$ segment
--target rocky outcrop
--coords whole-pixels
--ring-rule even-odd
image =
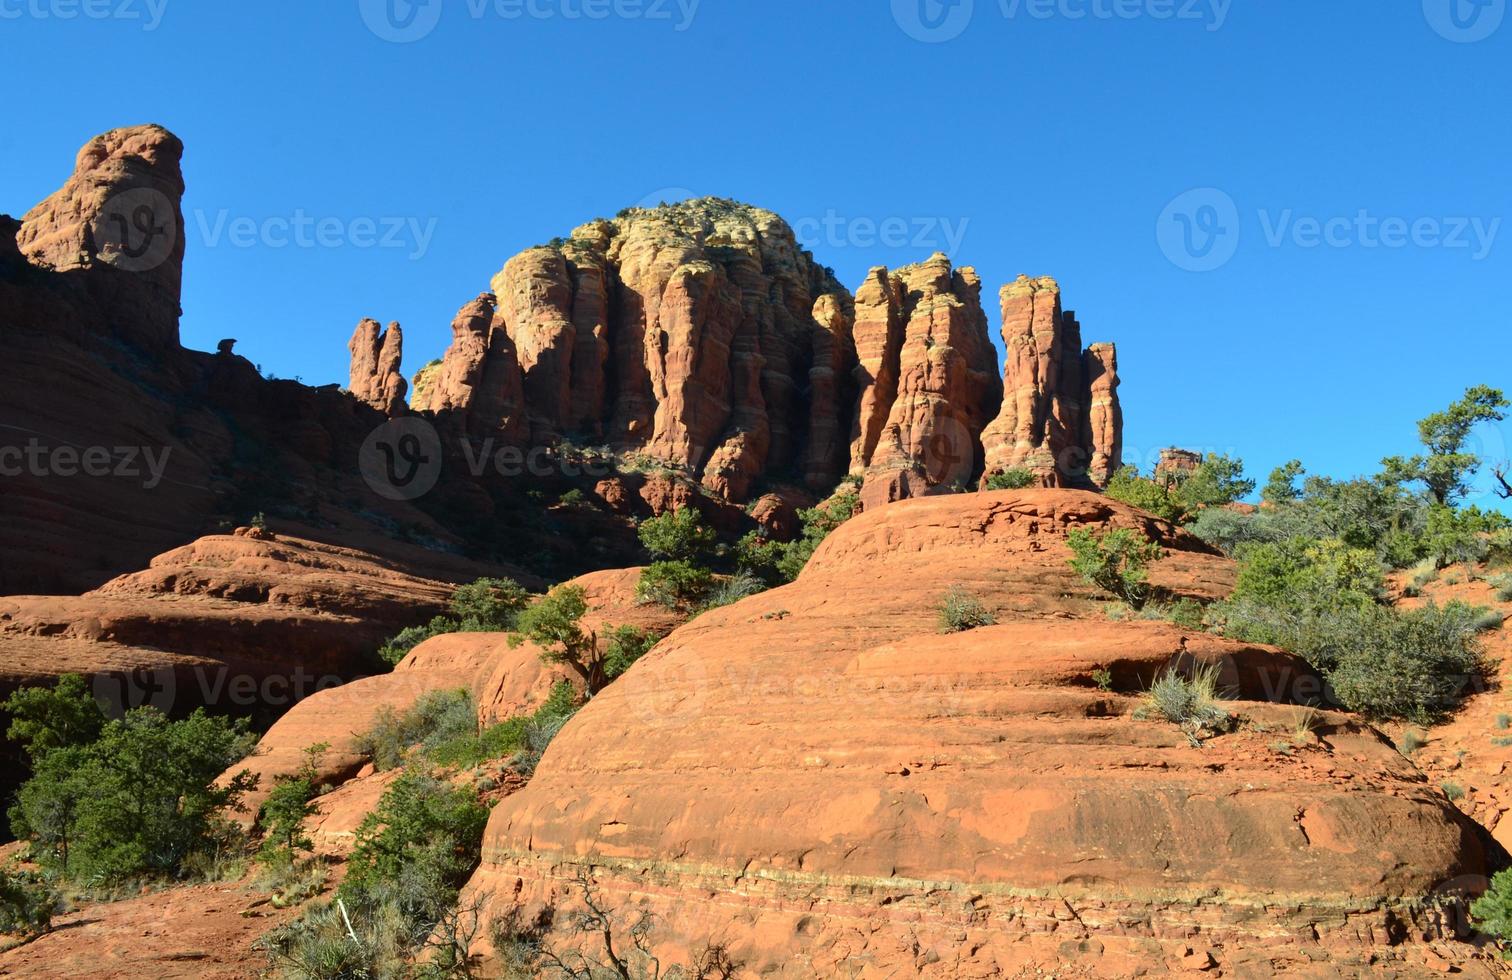
[[[1153,475],[1156,482],[1169,483],[1182,481],[1203,463],[1203,455],[1198,452],[1174,447],[1161,450]]]
[[[403,340],[401,326],[395,321],[385,331],[377,320],[363,319],[358,325],[349,343],[351,357],[349,389],[355,397],[390,417],[398,416],[405,411],[408,386],[402,374]]]
[[[1054,279],[1021,277],[1001,291],[1004,349],[1004,395],[1001,412],[982,435],[986,456],[986,477],[1012,469],[1029,469],[1044,486],[1092,487],[1102,485],[1121,464],[1122,417],[1117,394],[1116,353],[1112,344],[1098,344],[1083,351],[1080,325],[1072,312],[1062,310],[1060,288]]]
[[[1291,975],[1367,961],[1381,972],[1416,955],[1448,925],[1434,902],[1453,898],[1443,884],[1487,869],[1475,828],[1379,733],[1351,715],[1322,711],[1315,731],[1282,752],[1268,746],[1301,715],[1290,701],[1314,690],[1319,679],[1294,656],[1159,622],[1109,622],[1094,594],[1067,568],[1067,534],[1076,528],[1133,528],[1167,549],[1151,578],[1174,592],[1213,598],[1231,587],[1233,565],[1172,525],[1091,493],[1042,490],[930,497],[866,512],[829,536],[796,583],[705,614],[679,630],[582,710],[551,745],[530,784],[494,808],[470,897],[489,893],[496,914],[554,909],[564,944],[588,879],[614,922],[654,922],[646,937],[666,969],[717,943],[750,975],[806,977],[855,973],[936,977],[1034,975],[1041,968],[1086,975],[1162,974],[1200,964],[1237,975]],[[1245,726],[1196,744],[1177,726],[1139,711],[1157,673],[1214,664]],[[940,598],[955,585],[981,598],[998,624],[961,633],[938,632]]]
[[[723,498],[744,501],[757,481],[772,473],[800,473],[814,487],[827,490],[842,474],[854,355],[850,335],[850,294],[797,245],[792,230],[774,213],[728,201],[708,199],[652,209],[629,209],[612,221],[594,221],[573,231],[571,237],[512,257],[492,282],[499,308],[486,328],[480,311],[462,316],[425,408],[463,413],[480,432],[501,412],[481,405],[492,398],[529,420],[520,438],[540,446],[564,439],[593,444],[606,442],[621,453],[648,455],[679,469]],[[494,368],[497,379],[483,378],[484,365]]]
[[[464,460],[443,468],[428,511],[377,492],[361,468],[363,445],[402,404],[397,331],[377,340],[364,329],[358,387],[367,387],[363,401],[333,385],[318,388],[265,378],[228,338],[214,354],[184,349],[177,343],[183,248],[180,217],[180,142],[160,127],[115,130],[88,142],[64,187],[18,221],[0,215],[0,579],[0,593],[81,593],[200,537],[247,521],[258,512],[308,522],[324,540],[390,539],[398,527],[445,552],[475,545],[479,523],[509,509],[511,486],[504,480],[473,477]]]
[[[432,404],[438,377],[443,363],[439,357],[428,362],[417,371],[411,380],[410,406],[417,411],[433,411]]]
[[[856,410],[851,466],[865,475],[861,499],[868,506],[935,492],[952,492],[969,484],[981,471],[980,434],[1002,400],[995,355],[980,302],[980,281],[971,268],[953,269],[947,257],[937,253],[926,262],[888,274],[885,269],[873,270],[858,300],[857,351],[862,352],[861,317],[865,315],[865,361],[859,369],[862,392]]]
[[[151,125],[112,130],[89,141],[77,155],[74,173],[59,190],[25,214],[15,237],[20,252],[32,266],[77,279],[117,336],[153,352],[177,346],[185,235],[180,203],[185,189],[180,164],[184,148],[179,139],[162,127]]]

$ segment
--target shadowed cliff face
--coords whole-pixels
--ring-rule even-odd
[[[1001,463],[1031,464],[1047,483],[1088,483],[1088,476],[1039,465],[1041,454],[1085,448],[1093,484],[1117,465],[1119,418],[1112,348],[1095,346],[1083,357],[1070,314],[1027,314],[1004,299],[1010,400],[1005,403],[975,273],[940,256],[893,272],[874,269],[856,298],[797,244],[789,224],[770,211],[716,198],[626,211],[508,260],[485,292],[459,310],[446,356],[424,370],[407,405],[401,327],[364,318],[353,335],[350,391],[266,379],[226,341],[215,355],[186,350],[177,341],[183,253],[181,142],[159,126],[114,130],[88,142],[63,186],[19,221],[0,217],[0,592],[80,592],[206,533],[228,529],[263,512],[343,535],[398,536],[496,561],[523,550],[543,553],[543,573],[560,575],[637,560],[630,511],[653,510],[689,494],[622,473],[569,474],[557,454],[540,470],[498,468],[479,450],[607,447],[622,461],[664,465],[721,527],[748,524],[739,505],[775,491],[799,505],[827,494],[849,472],[865,479],[867,504],[957,491]],[[603,507],[541,519],[542,500],[600,485]],[[393,492],[389,470],[421,461],[431,468],[423,488]],[[627,509],[625,478],[644,504]],[[574,537],[594,541],[594,552],[569,545]]]

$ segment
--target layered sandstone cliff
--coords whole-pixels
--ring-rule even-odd
[[[1308,712],[1287,702],[1317,688],[1308,665],[1284,653],[1158,622],[1109,622],[1091,589],[1067,568],[1069,531],[1127,527],[1165,546],[1151,579],[1174,593],[1211,598],[1231,589],[1234,566],[1173,525],[1089,492],[1038,490],[929,497],[867,512],[831,534],[795,583],[708,613],[676,631],[575,717],[548,750],[529,785],[494,808],[469,898],[492,895],[493,911],[556,924],[546,942],[565,947],[588,886],[618,929],[647,922],[644,938],[667,968],[718,944],[747,976],[1127,976],[1206,968],[1235,976],[1334,975],[1365,963],[1381,975],[1420,976],[1424,944],[1453,929],[1440,909],[1488,866],[1476,828],[1379,733],[1350,714],[1322,711],[1307,736],[1277,752],[1274,742]],[[1153,677],[1216,664],[1229,709],[1245,721],[1234,731],[1196,741],[1178,726],[1140,710]],[[979,597],[998,622],[965,633],[941,634],[937,618],[941,597],[955,585]]]
[[[567,439],[651,456],[679,468],[717,494],[741,501],[765,474],[794,474],[815,489],[829,489],[843,472],[849,377],[854,365],[850,334],[851,296],[798,245],[789,225],[769,211],[715,198],[652,209],[629,209],[613,220],[594,221],[573,231],[570,238],[520,253],[505,264],[492,283],[497,309],[465,308],[423,408],[458,414],[474,432],[500,426],[515,442],[542,445]]]
[[[1073,312],[1062,310],[1060,288],[1054,279],[1021,277],[1001,290],[1004,373],[1002,410],[983,433],[987,476],[1013,469],[1028,469],[1045,486],[1088,487],[1103,485],[1122,464],[1122,415],[1117,393],[1118,384],[1116,352],[1112,344],[1097,344],[1083,351],[1080,325]]]
[[[972,268],[954,269],[947,257],[938,253],[925,262],[889,273],[885,268],[873,269],[857,298],[857,340],[859,395],[852,430],[850,471],[864,477],[862,496],[867,507],[913,496],[960,490],[980,474],[982,462],[981,433],[1003,397],[985,316],[980,303],[981,282]]]

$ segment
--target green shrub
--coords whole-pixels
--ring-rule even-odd
[[[526,746],[528,727],[533,723],[542,723],[552,719],[567,720],[578,709],[579,695],[570,683],[560,680],[553,688],[547,700],[531,715],[513,717],[479,732],[458,733],[449,738],[433,741],[424,750],[424,759],[436,766],[468,770],[487,761],[514,756]]]
[[[1504,944],[1512,940],[1512,868],[1498,872],[1491,880],[1489,889],[1470,905],[1471,919],[1479,930]]]
[[[962,632],[995,624],[995,618],[980,600],[960,585],[952,587],[942,600],[938,615],[940,631],[944,633]]]
[[[1218,687],[1219,665],[1210,665],[1196,668],[1189,677],[1174,669],[1168,669],[1156,678],[1146,696],[1149,709],[1166,720],[1179,725],[1191,735],[1195,736],[1205,730],[1221,733],[1230,730],[1233,724],[1233,716],[1221,703]]]
[[[1322,626],[1330,631],[1323,637],[1327,656],[1335,660],[1331,670],[1326,669],[1331,688],[1340,703],[1349,708],[1377,718],[1405,718],[1425,724],[1441,719],[1467,695],[1486,670],[1473,610],[1452,602],[1442,607],[1431,605],[1405,613],[1379,608],[1343,612]]]
[[[778,564],[778,570],[784,582],[795,580],[824,539],[842,524],[851,519],[859,511],[860,499],[855,484],[847,482],[832,497],[814,508],[799,510],[799,516],[803,529],[799,539],[786,546]]]
[[[1183,598],[1174,603],[1162,606],[1160,610],[1163,618],[1168,620],[1174,624],[1190,630],[1202,630],[1205,626],[1205,618],[1206,610],[1203,604],[1193,599]]]
[[[685,561],[657,561],[643,571],[637,585],[636,594],[638,601],[656,603],[671,609],[689,608],[700,603],[709,592],[713,584],[713,574],[708,570]]]
[[[1419,438],[1427,452],[1410,458],[1391,457],[1382,461],[1386,477],[1394,482],[1417,482],[1424,485],[1435,502],[1441,505],[1452,504],[1467,493],[1470,478],[1482,463],[1477,455],[1464,451],[1471,432],[1478,424],[1502,421],[1506,418],[1504,410],[1512,406],[1501,391],[1484,385],[1468,388],[1463,397],[1442,412],[1431,414],[1418,422]]]
[[[435,617],[428,624],[406,628],[385,643],[378,651],[379,658],[391,665],[397,665],[418,645],[435,636],[458,632],[507,632],[515,629],[520,612],[529,604],[530,594],[514,580],[505,578],[483,578],[457,588],[449,603],[449,615]]]
[[[221,809],[234,805],[254,781],[245,773],[220,786],[217,778],[245,756],[255,742],[244,721],[232,722],[198,711],[183,721],[170,721],[155,709],[146,706],[127,713],[123,719],[107,722],[94,742],[51,749],[36,762],[33,775],[22,787],[9,817],[16,836],[30,841],[37,862],[74,881],[116,882],[137,875],[176,874],[189,856],[222,828]]]
[[[489,811],[469,788],[456,786],[425,771],[405,770],[384,793],[375,809],[364,818],[356,831],[356,844],[347,862],[347,875],[338,893],[343,898],[360,902],[365,893],[379,892],[387,885],[398,885],[404,893],[399,905],[418,921],[435,921],[443,909],[448,907],[479,862],[481,842]]]
[[[735,547],[736,566],[739,572],[759,578],[769,586],[781,584],[786,580],[780,567],[789,547],[786,543],[770,540],[763,531],[750,531],[738,540]]]
[[[1024,468],[1012,468],[999,473],[994,473],[987,478],[986,489],[990,491],[1013,490],[1027,488],[1036,484],[1037,479],[1032,471]]]
[[[701,523],[699,514],[690,506],[640,522],[638,536],[643,546],[657,559],[692,563],[706,560],[715,545],[715,532]]]
[[[1193,515],[1206,508],[1214,508],[1238,501],[1255,490],[1256,482],[1243,476],[1244,465],[1242,460],[1231,458],[1226,455],[1209,453],[1195,469],[1173,480],[1169,495],[1183,515]]]
[[[357,830],[357,844],[348,862],[349,870],[335,901],[309,908],[298,920],[265,936],[259,943],[283,975],[304,978],[362,978],[418,976],[468,976],[454,944],[448,949],[437,944],[438,937],[454,931],[459,890],[478,864],[488,811],[470,789],[453,786],[428,773],[408,770],[393,783]]]
[[[1446,782],[1441,784],[1441,788],[1448,800],[1452,802],[1457,802],[1465,797],[1465,790],[1458,784],[1451,782]]]
[[[1131,466],[1125,466],[1116,472],[1103,490],[1106,496],[1171,521],[1179,521],[1184,513],[1181,505],[1172,496],[1167,487],[1140,476],[1137,469]]]
[[[1490,551],[1490,534],[1506,526],[1507,518],[1495,512],[1483,512],[1474,507],[1458,510],[1442,505],[1434,505],[1429,510],[1422,546],[1428,558],[1441,568],[1457,563],[1476,563],[1486,560]]]
[[[559,498],[559,504],[566,507],[579,507],[587,503],[587,498],[583,491],[576,488],[565,491]]]
[[[1261,493],[1262,502],[1278,506],[1299,501],[1303,495],[1297,486],[1297,480],[1304,476],[1306,472],[1300,460],[1292,460],[1271,471],[1267,482]]]
[[[607,631],[607,645],[604,658],[604,672],[607,679],[611,681],[621,676],[656,644],[658,638],[643,630],[633,626],[620,626]]]
[[[356,743],[359,751],[371,759],[376,770],[387,771],[403,765],[410,750],[417,745],[430,748],[477,734],[477,713],[471,692],[465,689],[426,692],[405,712],[398,712],[386,705],[378,711],[370,728],[357,736]]]
[[[461,624],[449,617],[437,616],[427,625],[405,628],[379,648],[378,655],[384,662],[395,666],[405,658],[418,645],[435,636],[458,632]]]
[[[1489,577],[1487,581],[1496,591],[1496,596],[1499,601],[1512,602],[1512,574],[1500,574]]]
[[[579,586],[559,586],[532,604],[520,617],[518,623],[519,633],[539,646],[539,657],[543,663],[565,665],[579,675],[590,695],[597,693],[609,681],[604,672],[604,662],[594,634],[583,628],[581,621],[588,609],[586,592]]]
[[[1165,557],[1159,545],[1128,529],[1118,529],[1107,532],[1100,536],[1087,529],[1075,529],[1068,536],[1068,544],[1074,555],[1067,563],[1086,581],[1123,600],[1136,610],[1142,608],[1151,595],[1146,569],[1148,563]]]
[[[50,931],[52,918],[61,910],[61,897],[43,877],[33,872],[0,868],[0,934],[29,938]]]
[[[505,578],[482,578],[472,583],[461,586],[454,593],[450,603],[451,614],[460,623],[459,630],[465,632],[505,632],[515,629],[517,619],[530,602],[530,593],[513,580]]]
[[[20,745],[34,762],[54,749],[91,744],[98,738],[107,719],[92,695],[87,681],[81,675],[67,674],[59,677],[54,687],[26,687],[17,690],[0,706],[11,718],[7,736]]]
[[[298,851],[312,851],[314,844],[304,831],[304,824],[315,812],[314,801],[318,789],[316,782],[320,758],[330,747],[328,743],[317,743],[304,749],[305,761],[296,773],[278,776],[259,813],[258,823],[264,837],[258,856],[260,861],[271,868],[292,868],[298,860]]]

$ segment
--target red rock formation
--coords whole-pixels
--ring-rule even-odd
[[[1242,975],[1293,975],[1361,962],[1403,963],[1446,927],[1426,899],[1447,880],[1485,873],[1486,860],[1472,826],[1376,731],[1350,715],[1324,711],[1315,734],[1285,754],[1266,747],[1300,710],[1268,699],[1304,696],[1319,682],[1303,662],[1281,652],[1153,622],[1109,622],[1094,594],[1068,570],[1066,536],[1073,528],[1131,527],[1162,543],[1169,555],[1151,570],[1160,585],[1209,598],[1229,589],[1234,566],[1176,527],[1100,496],[1066,490],[937,496],[866,512],[827,538],[797,582],[706,614],[680,629],[576,716],[548,750],[529,786],[495,807],[470,895],[492,894],[495,914],[554,908],[561,924],[582,904],[581,874],[595,879],[599,902],[617,922],[654,916],[648,939],[666,968],[717,942],[751,975],[810,978],[852,971],[930,977],[1034,975],[1038,967],[1097,975],[1164,973],[1191,965],[1194,945],[1205,965]],[[1176,724],[1136,714],[1157,672],[1215,663],[1250,726],[1194,744]],[[937,631],[939,598],[956,584],[980,596],[999,624],[953,635]]]
[[[491,413],[471,408],[487,396],[525,407],[532,443],[606,440],[619,452],[651,455],[681,470],[727,500],[745,500],[758,479],[775,472],[800,471],[816,489],[828,489],[841,475],[854,360],[850,339],[850,296],[798,246],[790,228],[773,213],[715,198],[653,209],[630,209],[612,221],[595,221],[573,231],[571,238],[515,255],[493,281],[500,308],[493,324],[506,332],[521,376],[521,401],[515,403],[512,379],[505,377],[503,395],[477,377],[477,365],[493,358],[478,353],[481,324],[472,322],[453,344],[424,408],[464,410],[482,432]]]
[[[1062,312],[1059,286],[1054,279],[1021,277],[1001,291],[1005,361],[1002,411],[983,435],[987,476],[1018,468],[1031,470],[1045,486],[1101,486],[1121,464],[1121,411],[1117,397],[1116,352],[1111,344],[1097,344],[1083,352],[1080,325],[1071,311]]]
[[[452,324],[453,339],[434,378],[428,407],[434,412],[457,421],[469,434],[497,437],[510,445],[524,445],[529,437],[522,375],[514,343],[496,306],[495,294],[485,292],[460,309]]]
[[[948,492],[966,485],[981,471],[980,435],[989,418],[996,413],[1001,397],[994,352],[980,304],[980,281],[971,268],[953,270],[946,256],[937,253],[924,263],[900,269],[894,277],[875,269],[867,282],[867,354],[873,360],[880,345],[883,362],[872,376],[881,379],[865,389],[858,407],[860,458],[851,461],[865,468],[864,502],[869,506],[933,492]],[[891,363],[895,298],[902,326],[895,364]],[[898,381],[880,431],[874,428],[894,375]],[[868,454],[865,449],[873,430],[878,434]],[[893,280],[885,287],[880,280],[884,277]]]
[[[1201,453],[1179,448],[1162,449],[1154,471],[1154,479],[1158,482],[1180,481],[1199,467],[1204,460]]]
[[[79,152],[72,177],[56,192],[25,215],[15,239],[21,253],[35,267],[62,274],[87,273],[82,279],[93,302],[103,309],[115,333],[145,348],[156,350],[177,347],[180,291],[185,247],[184,225],[180,204],[185,187],[180,165],[184,145],[172,134],[156,125],[116,129],[90,140]]]
[[[385,331],[377,320],[365,319],[358,324],[349,343],[351,357],[349,389],[358,399],[391,417],[401,415],[406,407],[407,383],[402,374],[403,339],[401,326],[396,321]]]

